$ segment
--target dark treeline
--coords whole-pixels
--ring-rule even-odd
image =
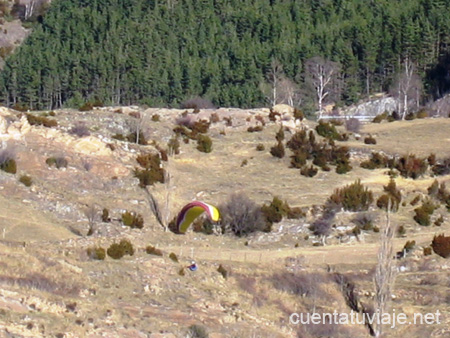
[[[104,104],[146,104],[152,106],[177,106],[185,100],[197,96],[208,99],[218,106],[230,106],[247,107],[268,104],[263,88],[275,59],[282,65],[284,75],[302,88],[304,81],[304,66],[307,59],[317,56],[339,63],[341,71],[339,99],[344,103],[350,103],[369,93],[388,90],[396,73],[406,58],[413,61],[422,80],[428,97],[440,96],[446,88],[442,86],[445,76],[445,63],[438,64],[447,57],[450,39],[450,1],[440,0],[221,0],[55,0],[47,13],[36,22],[32,33],[21,47],[8,58],[0,79],[1,100],[8,105],[20,104],[33,109],[48,109],[64,106],[78,106],[87,101],[100,101]]]

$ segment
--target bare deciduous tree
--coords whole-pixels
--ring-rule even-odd
[[[396,232],[396,226],[392,224],[390,220],[391,207],[391,203],[389,199],[386,215],[386,221],[380,230],[380,245],[378,253],[378,260],[374,277],[375,291],[375,313],[379,316],[377,321],[373,322],[376,324],[375,331],[375,336],[380,337],[383,332],[383,327],[381,319],[383,315],[388,309],[391,298],[393,286],[396,276],[397,271],[394,260],[393,239]]]
[[[150,208],[158,223],[163,227],[164,231],[168,231],[171,214],[172,189],[170,172],[167,166],[164,172],[164,204],[165,205],[161,206],[154,194],[149,190],[149,187],[144,187],[144,191],[145,191]],[[168,155],[173,155],[172,153]],[[166,162],[169,163],[169,161]]]
[[[302,97],[298,86],[295,82],[288,78],[283,76],[279,82],[278,96],[279,98],[278,103],[286,103],[292,107],[300,105],[302,101]]]
[[[269,82],[271,89],[271,94],[269,95],[269,99],[271,106],[275,105],[280,102],[279,101],[279,95],[278,91],[280,83],[281,82],[283,77],[284,77],[284,73],[282,64],[277,60],[272,60],[271,65],[271,67],[267,75],[267,78]]]
[[[88,221],[89,226],[89,230],[88,231],[87,236],[91,236],[94,232],[94,228],[97,220],[98,218],[98,211],[95,205],[90,205],[84,209],[84,213]]]
[[[410,107],[414,107],[418,108],[420,104],[420,98],[422,91],[422,83],[419,77],[416,72],[416,68],[413,62],[411,62],[409,58],[406,58],[402,66],[402,71],[398,75],[391,90],[391,94],[397,99],[398,111],[401,115],[403,121],[409,112]]]
[[[325,99],[330,93],[331,88],[333,83],[338,77],[340,68],[338,63],[327,60],[321,57],[317,56],[307,60],[305,64],[305,76],[306,82],[310,84],[314,88],[318,105],[319,113],[319,120],[322,116],[323,112],[323,104]]]

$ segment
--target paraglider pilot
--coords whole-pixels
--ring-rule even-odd
[[[198,267],[195,261],[193,261],[192,260],[191,265],[188,266],[188,269],[191,271],[195,271],[199,268]]]

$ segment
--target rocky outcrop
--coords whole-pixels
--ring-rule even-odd
[[[383,97],[377,99],[371,100],[358,105],[350,107],[342,111],[341,115],[351,116],[355,116],[374,117],[385,112],[392,113],[397,107],[397,103],[395,99],[391,97]]]

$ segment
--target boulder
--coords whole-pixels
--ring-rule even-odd
[[[90,137],[85,137],[78,140],[73,144],[73,150],[77,152],[82,154],[89,155],[106,156],[111,154],[111,150],[108,148],[106,146],[102,141],[97,138],[93,136],[88,136]]]
[[[272,111],[281,115],[282,118],[287,115],[293,117],[294,112],[294,108],[289,105],[285,104],[277,104],[272,107]]]
[[[5,117],[4,119],[4,117],[0,115],[0,134],[6,134],[7,132],[8,123],[6,119]]]

